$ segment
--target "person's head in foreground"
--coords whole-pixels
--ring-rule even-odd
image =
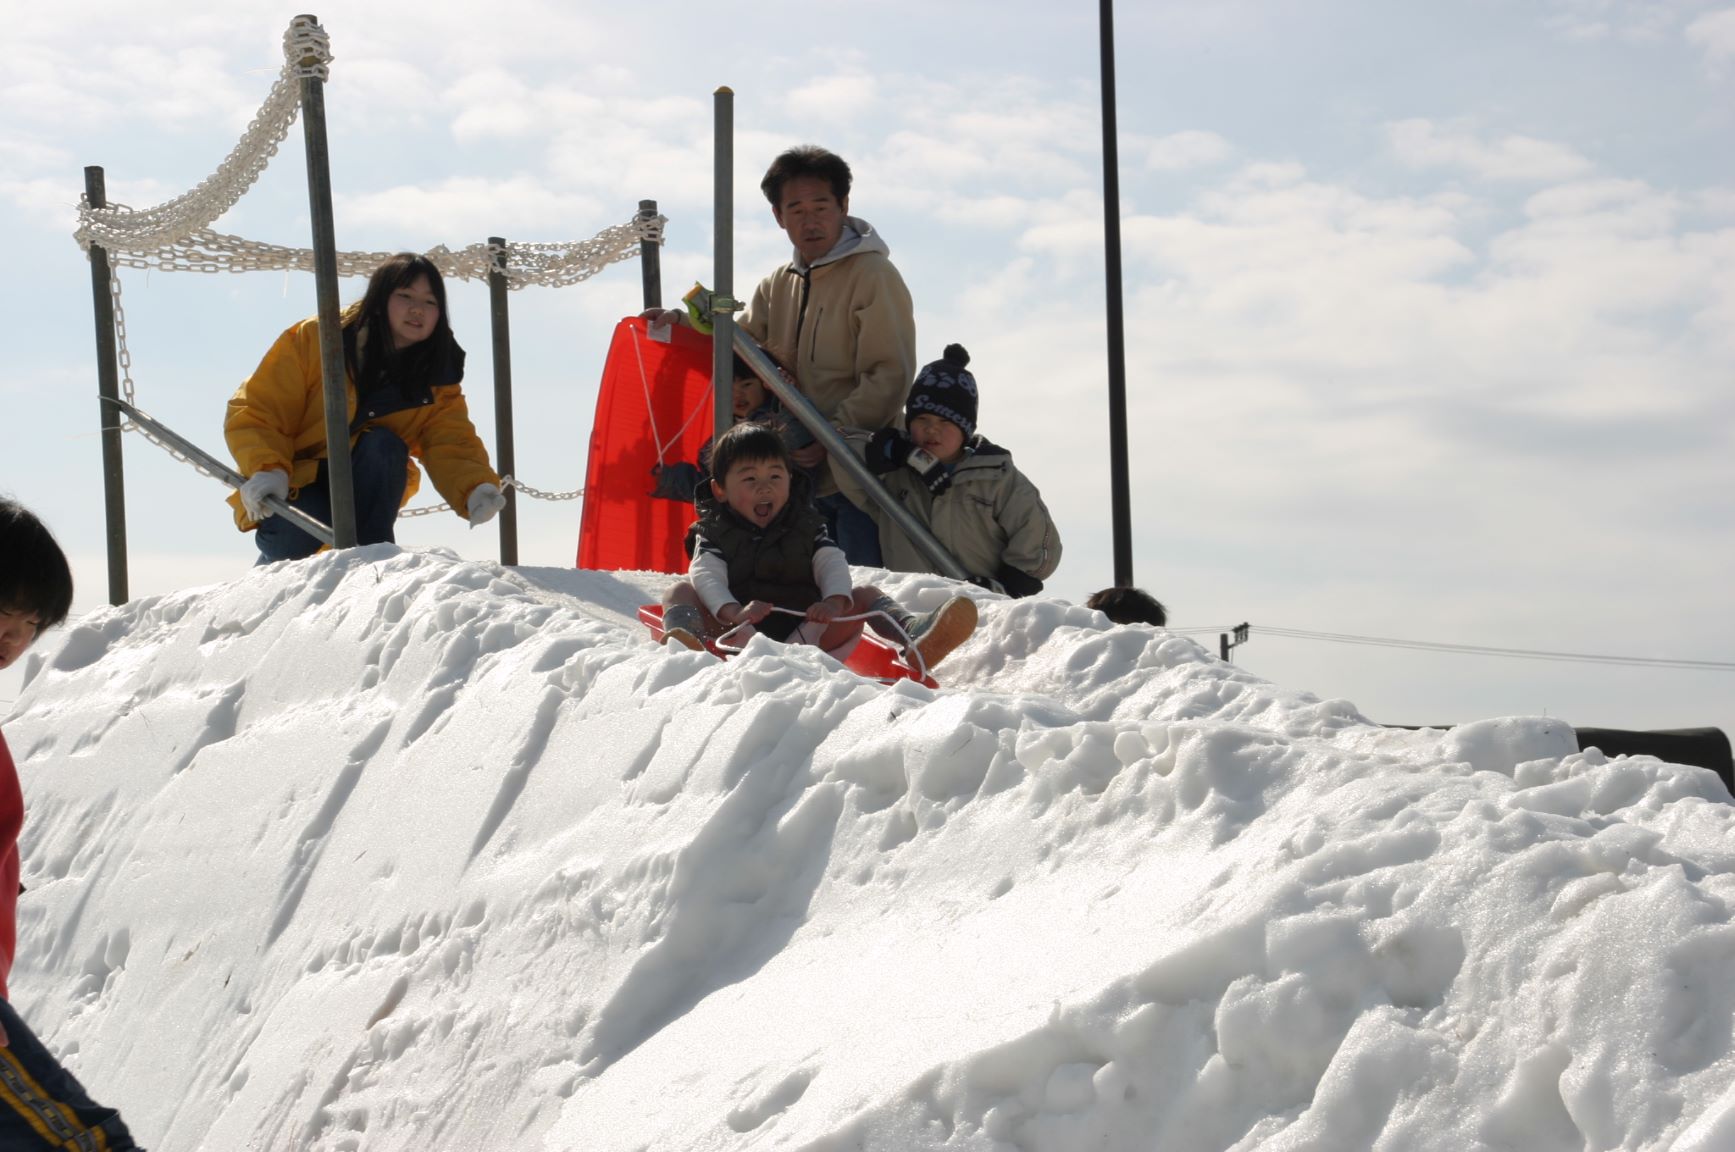
[[[0,671],[10,667],[31,645],[40,634],[62,623],[70,612],[73,596],[73,578],[66,557],[51,533],[34,514],[12,499],[0,496]]]

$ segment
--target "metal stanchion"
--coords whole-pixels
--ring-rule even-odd
[[[497,452],[496,465],[502,476],[516,474],[513,428],[512,393],[508,297],[508,284],[505,272],[507,260],[506,242],[501,237],[489,237],[491,261],[488,278],[490,299]],[[504,490],[505,504],[499,515],[500,555],[502,565],[518,564],[516,505],[516,490],[509,487]]]
[[[120,416],[113,402],[119,399],[116,339],[110,265],[105,248],[92,244],[89,249],[95,320],[96,348],[100,399],[99,408],[104,481],[110,604],[119,606],[128,599],[128,583],[122,433]],[[98,165],[85,168],[86,199],[92,208],[106,208],[104,169]]]
[[[660,245],[652,240],[642,239],[640,245],[640,261],[643,284],[644,308],[661,308],[662,294],[660,267]],[[658,214],[657,203],[654,199],[640,199],[638,217],[641,222],[654,221]]]
[[[324,418],[327,447],[327,472],[335,548],[347,548],[356,545],[357,535],[350,450],[346,376],[340,325],[335,235],[322,77],[312,71],[320,62],[316,56],[306,56],[297,63],[308,71],[301,76],[301,115],[304,128],[324,396]],[[319,28],[317,17],[303,14],[292,19],[291,29]]]
[[[733,338],[736,326],[734,317],[732,241],[733,201],[732,174],[733,163],[732,90],[723,85],[714,94],[714,272],[712,321],[713,327],[713,358],[714,438],[721,438],[732,424],[732,382]]]

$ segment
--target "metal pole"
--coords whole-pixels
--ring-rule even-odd
[[[641,239],[640,255],[645,309],[662,307],[662,292],[660,270],[660,244],[647,239]],[[654,199],[640,199],[638,217],[641,222],[654,220],[658,214],[657,203]]]
[[[246,480],[237,471],[127,402],[118,398],[110,401],[110,406],[126,413],[133,421],[231,487],[239,490]],[[329,526],[279,497],[265,496],[265,505],[312,536],[329,545],[333,539]]]
[[[498,470],[502,476],[515,475],[511,375],[506,242],[501,237],[490,237],[488,241],[491,258],[488,280],[490,293],[497,458]],[[518,561],[515,488],[505,487],[505,504],[499,515],[500,557],[503,565],[516,565]]]
[[[111,403],[119,398],[116,339],[110,266],[105,249],[92,243],[89,251],[95,322],[96,350],[100,398],[99,408],[106,511],[109,592],[110,604],[119,606],[128,599],[127,553],[121,419]],[[101,166],[85,167],[86,198],[91,208],[106,208],[105,173]]]
[[[804,395],[787,381],[778,367],[748,333],[735,326],[733,348],[768,388],[826,449],[833,464],[845,468],[904,532],[941,574],[956,580],[968,580],[970,575],[920,521],[885,489],[881,482]]]
[[[1120,215],[1113,33],[1113,0],[1100,0],[1102,115],[1103,146],[1106,303],[1108,348],[1111,492],[1115,586],[1129,587],[1134,584],[1131,527],[1122,284]]]
[[[721,438],[732,424],[732,351],[736,326],[734,318],[732,243],[733,197],[732,180],[733,156],[732,89],[722,85],[714,93],[714,232],[713,351],[714,438]]]
[[[327,479],[331,499],[332,527],[336,548],[354,547],[357,537],[350,449],[346,373],[340,331],[335,235],[322,78],[312,70],[322,64],[317,56],[305,56],[297,63],[306,70],[301,77],[301,112],[304,128],[324,396],[324,416],[327,450]],[[319,27],[316,16],[302,14],[292,19],[292,27]]]

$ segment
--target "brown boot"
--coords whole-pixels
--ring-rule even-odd
[[[701,617],[697,609],[689,605],[675,605],[666,609],[663,618],[663,644],[673,641],[691,650],[704,650],[704,644],[699,635],[702,629]]]
[[[954,597],[934,611],[915,618],[908,632],[924,666],[931,669],[953,650],[971,636],[978,622],[978,614],[975,602],[965,597]]]

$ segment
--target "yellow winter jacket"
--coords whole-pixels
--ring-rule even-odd
[[[288,472],[291,499],[317,476],[319,463],[326,455],[319,322],[312,317],[291,327],[277,339],[251,377],[239,387],[227,404],[224,436],[244,478],[266,468]],[[466,402],[458,382],[433,386],[421,404],[356,421],[357,395],[353,378],[346,378],[347,411],[351,429],[351,447],[361,431],[374,426],[390,429],[404,441],[410,451],[403,502],[407,504],[420,485],[419,459],[438,492],[461,518],[466,516],[469,493],[480,484],[501,484],[469,416]],[[241,506],[238,494],[230,495],[237,525],[244,532],[257,526]]]

